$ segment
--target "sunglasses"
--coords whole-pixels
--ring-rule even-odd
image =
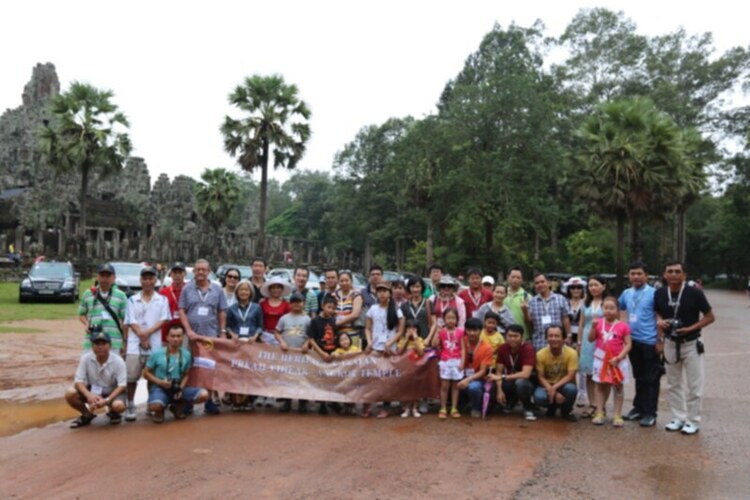
[[[239,276],[235,275],[226,275],[226,278],[229,279],[239,279]]]
[[[577,285],[573,285],[575,286],[569,286],[568,288],[572,290],[575,289],[583,290],[583,286]]]

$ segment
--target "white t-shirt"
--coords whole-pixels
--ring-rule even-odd
[[[367,312],[367,317],[372,319],[372,348],[376,351],[384,351],[386,342],[397,334],[397,327],[390,329],[387,328],[387,309],[375,303]],[[403,312],[398,308],[396,308],[397,316],[399,319],[403,318]]]
[[[140,326],[141,330],[149,329],[159,321],[167,321],[171,318],[168,301],[166,297],[154,292],[149,302],[143,301],[141,292],[129,297],[125,318],[125,325],[131,325],[136,324]],[[140,345],[140,340],[133,330],[128,331],[127,349],[126,354],[148,354],[141,352]],[[151,351],[154,351],[162,346],[161,337],[161,330],[159,329],[150,336]]]

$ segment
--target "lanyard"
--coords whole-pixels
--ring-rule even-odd
[[[603,317],[601,325],[603,340],[605,344],[609,342],[614,336],[615,332],[615,325],[619,322],[616,319],[611,325],[610,329],[608,331],[606,327],[607,322]]]
[[[167,374],[168,378],[171,374],[173,367],[170,367],[170,363],[169,348],[165,348],[165,357]],[[178,375],[181,370],[182,362],[182,349],[179,349],[178,354],[178,366],[177,364],[178,371]]]
[[[210,294],[211,290],[211,286],[209,283],[209,288],[204,293],[201,289],[196,282],[196,290],[198,295],[201,302],[204,303]]]
[[[515,367],[521,352],[519,347],[519,352],[514,356],[511,349],[510,351],[509,349],[509,359],[511,367],[511,374],[516,372]]]
[[[409,301],[409,308],[412,314],[414,319],[417,319],[419,314],[421,311],[424,305],[425,301],[424,297],[420,302],[416,312],[412,306],[413,302]]]
[[[468,290],[468,294],[467,294],[472,302],[475,306],[476,309],[480,306],[483,295],[480,290],[479,295],[479,296],[476,300],[474,294],[471,290]]]
[[[678,295],[675,301],[673,298],[670,290],[667,286],[667,292],[669,301],[668,305],[673,308],[673,318],[677,318],[677,313],[680,306],[681,299],[683,292],[685,288],[685,282],[683,281]]]
[[[637,309],[644,297],[646,288],[644,285],[641,290],[636,294],[634,290],[632,293],[632,297],[631,301],[632,311],[637,314]],[[638,300],[636,301],[635,299],[637,294]]]
[[[238,313],[240,317],[243,324],[243,326],[247,319],[247,317],[251,308],[252,302],[250,302],[247,306],[243,315],[243,311],[241,307],[238,302]]]

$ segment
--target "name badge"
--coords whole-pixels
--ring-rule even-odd
[[[600,348],[596,348],[593,357],[599,360],[604,360],[605,356],[605,351]]]
[[[197,312],[198,316],[208,316],[209,314],[209,307],[203,306],[199,306]]]
[[[552,320],[550,315],[543,315],[541,319],[542,323],[542,325],[548,325],[552,323]]]
[[[239,335],[245,337],[249,336],[249,327],[240,327],[239,330]]]
[[[629,321],[630,323],[634,323],[638,321],[638,317],[637,314],[630,314],[629,317]]]
[[[177,320],[181,319],[180,318],[179,311],[174,311],[176,312],[172,313],[172,319]]]
[[[475,370],[472,368],[468,368],[466,369],[465,370],[465,375],[466,377],[470,377],[474,375],[475,374]]]
[[[100,396],[103,394],[103,388],[100,386],[96,385],[92,385],[91,388],[90,392],[95,395]]]

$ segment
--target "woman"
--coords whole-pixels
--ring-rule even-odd
[[[231,267],[226,271],[223,281],[223,289],[228,308],[232,306],[236,302],[235,289],[241,278],[240,271],[236,268]]]
[[[260,338],[262,342],[274,345],[278,345],[274,333],[279,319],[290,311],[290,304],[283,297],[291,294],[292,290],[292,286],[282,278],[278,277],[274,277],[264,283],[261,289],[261,293],[265,299],[261,299],[260,306],[263,317],[263,330]]]
[[[427,338],[432,328],[434,317],[432,314],[432,306],[431,302],[423,297],[423,284],[420,278],[416,277],[408,279],[406,286],[409,297],[400,307],[406,321],[413,320],[417,323],[419,335],[423,340]]]
[[[408,299],[404,282],[400,280],[392,281],[392,298],[397,308],[400,308]]]
[[[590,408],[581,413],[583,417],[591,417],[596,409],[594,405],[595,385],[593,379],[593,369],[595,342],[588,341],[589,333],[593,325],[599,318],[603,318],[602,303],[607,294],[606,281],[600,276],[591,276],[588,280],[586,297],[584,301],[583,311],[579,320],[579,352],[579,373],[580,379],[578,385],[580,391],[585,394],[578,402],[583,403],[584,397]]]
[[[361,318],[363,302],[363,298],[359,292],[353,289],[353,281],[351,272],[347,271],[342,271],[339,275],[339,289],[333,294],[337,301],[336,310],[336,329],[338,333],[348,333],[353,345],[362,350],[364,346],[362,340],[362,330],[364,325]]]
[[[466,311],[464,301],[457,295],[458,283],[448,276],[443,276],[438,283],[438,294],[432,297],[433,312],[434,319],[432,329],[426,343],[431,346],[433,337],[445,326],[443,316],[446,310],[451,309],[456,310],[458,315],[457,324],[458,328],[463,329],[466,319]]]
[[[226,323],[228,332],[232,338],[243,342],[256,341],[263,330],[263,321],[261,307],[253,301],[254,289],[249,280],[242,280],[237,284],[234,295],[235,301],[227,310],[227,318]],[[252,409],[248,396],[243,394],[229,394],[233,411],[248,411]],[[235,271],[227,271],[227,276]]]
[[[516,323],[515,318],[510,310],[504,303],[507,293],[506,285],[498,284],[493,287],[492,293],[493,300],[484,304],[474,313],[474,317],[481,320],[484,323],[485,316],[487,312],[494,312],[501,318],[498,326],[499,331],[504,335],[510,325]]]
[[[571,343],[575,346],[580,346],[581,340],[579,337],[580,321],[585,295],[584,288],[586,284],[584,280],[578,277],[571,277],[565,284],[565,294],[568,300],[571,312],[569,316],[571,324]]]

